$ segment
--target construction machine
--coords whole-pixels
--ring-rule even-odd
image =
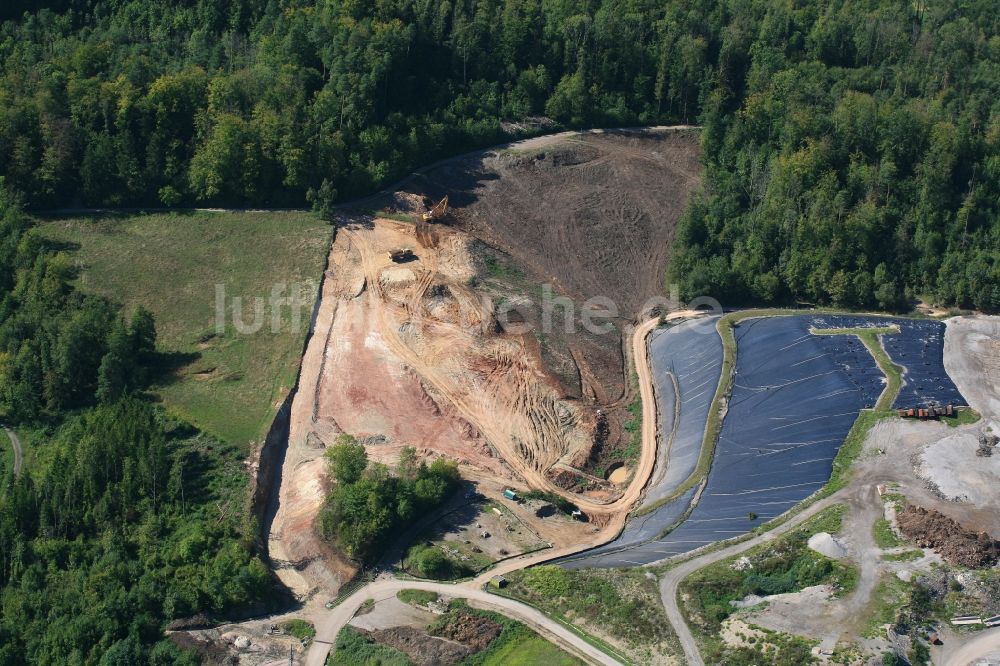
[[[421,215],[421,220],[424,222],[434,222],[442,218],[447,214],[448,208],[448,203],[449,199],[447,195],[442,199],[428,211]]]
[[[416,256],[411,248],[403,248],[402,249],[394,250],[387,253],[390,260],[394,263],[404,263],[415,260]]]

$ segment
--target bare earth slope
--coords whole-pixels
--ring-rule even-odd
[[[510,259],[531,286],[527,289],[535,304],[518,304],[519,312],[531,323],[540,328],[542,313],[537,286],[551,285],[553,295],[571,298],[580,312],[584,302],[595,297],[610,299],[598,308],[612,314],[613,332],[597,336],[577,325],[570,334],[563,329],[562,309],[553,308],[555,325],[541,337],[541,354],[547,368],[566,396],[587,399],[604,412],[606,435],[585,471],[599,473],[622,459],[615,453],[628,446],[628,436],[621,427],[629,419],[623,408],[635,397],[627,369],[627,345],[623,342],[630,324],[638,320],[652,299],[665,297],[663,277],[676,223],[699,180],[701,166],[697,131],[685,128],[658,128],[650,130],[607,130],[532,139],[504,149],[467,157],[431,168],[406,185],[406,190],[435,198],[448,194],[453,206],[452,222]]]
[[[314,534],[314,522],[326,491],[323,451],[343,431],[365,441],[371,458],[392,464],[402,446],[414,446],[422,457],[446,456],[460,461],[463,476],[495,498],[507,484],[557,492],[573,499],[591,519],[591,524],[538,521],[533,515],[520,516],[560,553],[611,539],[640,495],[655,455],[654,413],[644,414],[643,429],[625,409],[636,396],[630,377],[633,333],[647,297],[657,296],[674,226],[698,174],[696,137],[687,131],[666,130],[649,133],[592,133],[529,142],[530,152],[503,151],[462,158],[430,170],[435,182],[451,182],[454,208],[448,225],[427,225],[345,212],[331,250],[314,329],[305,354],[290,417],[290,429],[269,543],[270,555],[283,581],[301,598],[319,591],[332,594],[353,572],[354,566],[333,554]],[[539,283],[550,283],[556,295],[579,300],[599,295],[613,299],[619,309],[608,334],[584,333],[580,326],[525,333],[510,330],[495,319],[497,303],[538,294]],[[631,440],[630,471],[611,482],[589,470],[607,466]],[[419,212],[419,200],[404,193],[392,196],[397,211]],[[572,363],[577,381],[575,389],[552,363]],[[539,303],[523,305],[525,320],[538,323]],[[405,247],[414,252],[406,261],[393,261],[389,254]],[[651,321],[634,338],[642,346]]]
[[[623,317],[632,318],[646,299],[662,294],[664,269],[676,223],[698,181],[700,171],[698,135],[689,131],[636,132],[632,131],[583,134],[547,145],[491,153],[469,165],[458,163],[425,174],[429,194],[448,193],[464,230],[509,254],[538,281],[551,281],[570,297],[579,301],[600,294],[616,301]],[[464,178],[456,172],[474,167],[475,181],[458,188]]]

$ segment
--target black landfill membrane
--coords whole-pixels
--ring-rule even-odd
[[[824,485],[830,476],[833,459],[861,409],[874,406],[885,385],[885,378],[860,340],[853,335],[815,336],[809,328],[847,328],[898,325],[901,333],[882,336],[883,343],[894,362],[905,367],[906,387],[897,403],[926,402],[965,404],[943,368],[943,326],[940,322],[845,315],[798,315],[747,320],[737,325],[737,374],[706,489],[688,519],[667,535],[620,551],[568,561],[565,566],[629,566],[648,563],[742,534],[791,508]],[[680,513],[675,502],[663,508],[664,522],[644,520],[642,532],[647,534],[668,528]]]
[[[671,494],[695,469],[701,448],[708,411],[720,378],[722,355],[721,340],[715,328],[718,316],[687,321],[652,333],[649,342],[649,359],[655,385],[658,416],[659,442],[656,465],[642,505],[649,505]],[[564,562],[568,568],[629,566],[646,561],[636,561],[629,550],[655,539],[682,517],[697,489],[692,489],[679,498],[645,515],[630,517],[621,535],[610,543]]]

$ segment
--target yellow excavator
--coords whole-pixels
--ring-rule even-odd
[[[422,222],[434,222],[442,218],[447,214],[448,206],[448,197],[447,195],[427,212],[422,213],[421,218]]]

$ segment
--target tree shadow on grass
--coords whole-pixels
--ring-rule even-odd
[[[203,355],[199,352],[158,351],[149,363],[150,386],[165,386],[175,384],[183,379],[180,370],[201,359]]]

